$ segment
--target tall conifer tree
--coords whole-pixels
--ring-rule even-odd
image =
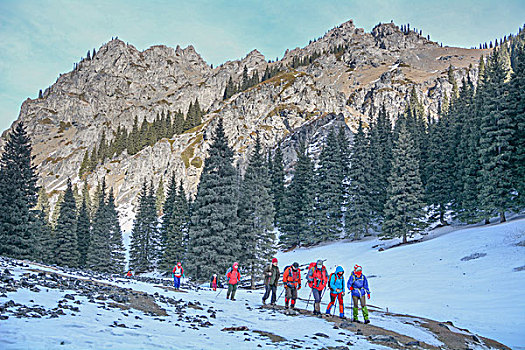
[[[0,254],[16,258],[25,259],[32,259],[34,248],[34,214],[30,210],[37,202],[36,174],[35,169],[31,163],[31,144],[23,123],[19,122],[8,135],[0,160]]]
[[[200,280],[207,279],[214,273],[224,273],[234,260],[239,257],[243,242],[239,241],[236,229],[238,220],[237,215],[237,202],[238,180],[237,171],[233,165],[233,152],[229,146],[224,131],[222,120],[219,120],[212,143],[209,150],[209,155],[205,162],[195,201],[192,207],[192,216],[189,234],[189,244],[187,256],[187,266],[193,277]]]
[[[408,237],[419,231],[424,227],[423,196],[423,187],[419,173],[419,164],[417,158],[417,152],[413,141],[404,120],[401,120],[402,125],[398,125],[398,136],[394,144],[392,168],[388,181],[389,185],[387,202],[385,208],[385,219],[382,229],[382,237],[387,238],[402,237],[404,243],[406,243]]]
[[[77,267],[79,262],[79,253],[77,243],[77,228],[76,203],[73,194],[71,181],[68,179],[66,191],[65,191],[62,203],[60,204],[59,213],[57,224],[55,231],[54,257],[53,262],[60,266]]]

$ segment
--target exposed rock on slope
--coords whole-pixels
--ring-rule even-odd
[[[62,190],[69,176],[78,182],[78,170],[85,151],[94,148],[104,130],[110,139],[119,125],[131,130],[134,118],[151,121],[161,112],[186,111],[190,103],[198,98],[201,107],[207,110],[201,125],[183,134],[164,139],[132,156],[124,153],[100,166],[87,178],[91,187],[104,176],[115,191],[117,203],[121,210],[130,208],[144,178],[153,178],[155,183],[175,171],[189,193],[195,193],[212,132],[218,118],[223,118],[226,133],[235,152],[236,159],[242,166],[258,132],[265,147],[273,148],[282,140],[287,149],[285,153],[287,164],[291,165],[295,159],[294,147],[299,135],[311,135],[319,145],[327,132],[318,132],[318,128],[340,127],[343,119],[352,130],[360,117],[366,120],[384,103],[393,118],[404,109],[407,95],[414,85],[427,112],[435,115],[439,99],[451,94],[452,86],[447,80],[446,70],[452,64],[457,82],[469,73],[475,82],[478,69],[468,69],[469,65],[476,66],[482,51],[447,47],[443,48],[413,32],[406,34],[393,24],[380,24],[369,33],[355,27],[352,21],[348,21],[307,46],[288,51],[281,61],[268,63],[260,52],[254,50],[241,60],[231,61],[212,69],[192,47],[174,49],[164,46],[154,46],[142,52],[119,40],[113,40],[101,47],[94,59],[81,61],[78,68],[59,77],[56,83],[46,90],[42,99],[27,100],[23,103],[18,120],[24,121],[33,140],[35,160],[41,178],[40,183],[51,193]],[[256,69],[261,77],[267,67],[273,68],[279,65],[284,69],[280,74],[223,101],[224,90],[230,77],[238,84],[245,66],[250,77]],[[315,53],[320,54],[310,64],[291,68],[294,59],[311,57]]]

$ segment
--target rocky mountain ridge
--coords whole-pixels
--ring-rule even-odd
[[[79,183],[78,171],[84,152],[96,146],[104,130],[109,140],[119,125],[131,130],[134,119],[152,121],[159,113],[185,111],[196,98],[205,112],[202,124],[179,135],[164,139],[132,156],[125,152],[97,167],[87,178],[91,189],[104,177],[115,192],[117,204],[122,214],[122,223],[129,229],[134,201],[144,179],[152,179],[156,184],[173,172],[184,181],[184,187],[191,194],[195,193],[216,121],[221,118],[241,170],[258,133],[265,148],[271,149],[282,142],[287,169],[293,169],[297,140],[319,145],[313,152],[320,149],[322,141],[330,129],[347,125],[353,131],[360,117],[366,124],[384,103],[392,118],[404,110],[408,94],[414,87],[427,112],[435,116],[440,101],[453,92],[447,77],[447,68],[452,65],[457,83],[468,74],[475,83],[477,79],[477,63],[486,50],[443,47],[413,32],[404,33],[394,23],[380,24],[369,33],[347,21],[305,47],[288,50],[281,61],[270,62],[256,49],[242,59],[227,62],[214,68],[207,64],[192,46],[172,48],[160,45],[141,51],[117,38],[101,46],[94,58],[82,60],[74,70],[61,76],[39,99],[28,99],[23,103],[18,120],[24,122],[32,139],[35,161],[40,177],[40,185],[56,200],[68,177]],[[250,76],[257,71],[261,77],[266,68],[281,67],[279,74],[223,101],[224,90],[229,79],[240,83],[245,66]],[[315,53],[319,54],[311,63],[293,68],[293,60],[310,58]]]

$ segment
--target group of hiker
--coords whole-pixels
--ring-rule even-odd
[[[345,318],[344,311],[345,281],[344,269],[339,265],[329,276],[322,260],[309,264],[306,276],[308,287],[312,289],[309,296],[313,296],[313,315],[321,315],[321,301],[326,290],[329,289],[330,301],[325,312],[330,315],[333,307],[339,304],[339,318]],[[364,323],[369,323],[369,316],[365,297],[370,299],[370,291],[366,277],[362,272],[362,267],[356,264],[346,283],[346,288],[350,291],[353,315],[352,320],[358,322],[358,306],[360,302]],[[285,295],[285,309],[295,308],[298,292],[301,288],[301,270],[298,263],[294,261],[292,265],[285,267],[282,278]],[[273,258],[270,263],[263,271],[265,291],[261,302],[266,305],[266,300],[271,296],[271,306],[277,302],[277,289],[280,278],[280,272],[277,259]],[[226,298],[234,301],[238,285],[241,280],[241,275],[238,262],[234,262],[232,266],[227,270],[225,275],[228,286]],[[184,270],[180,261],[173,269],[174,288],[178,290],[180,286],[180,280],[184,275]],[[216,273],[210,278],[210,287],[214,290],[223,287]]]
[[[344,303],[343,298],[345,294],[344,271],[341,266],[336,267],[335,272],[328,276],[327,272],[322,259],[309,265],[306,279],[309,287],[311,288],[311,297],[313,294],[314,315],[321,315],[321,301],[327,286],[330,291],[330,301],[326,310],[326,314],[331,314],[332,307],[339,303],[339,317],[344,318]],[[362,267],[356,264],[346,284],[346,285],[351,294],[353,317],[353,321],[358,322],[358,303],[360,303],[363,316],[365,323],[369,323],[369,316],[365,296],[370,300],[370,291],[366,277],[362,272]],[[286,267],[283,274],[283,282],[285,290],[285,307],[294,309],[297,298],[298,292],[301,288],[301,274],[298,262],[295,262],[291,265]],[[277,259],[273,258],[271,264],[265,268],[263,273],[265,289],[265,293],[262,299],[264,305],[266,302],[271,293],[271,304],[274,305],[276,301],[277,288],[280,276]]]

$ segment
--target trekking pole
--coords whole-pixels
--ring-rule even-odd
[[[285,287],[283,287],[283,289],[276,301],[276,304],[284,292],[285,291]]]
[[[308,309],[309,303],[310,298],[312,293],[312,290],[311,290],[309,295],[307,304],[306,309]]]
[[[338,299],[338,295],[336,293],[336,296],[334,306],[334,314],[331,316],[335,316],[335,311],[337,308]]]
[[[221,288],[221,289],[218,294],[217,294],[215,298],[217,298],[220,294],[224,288]]]

